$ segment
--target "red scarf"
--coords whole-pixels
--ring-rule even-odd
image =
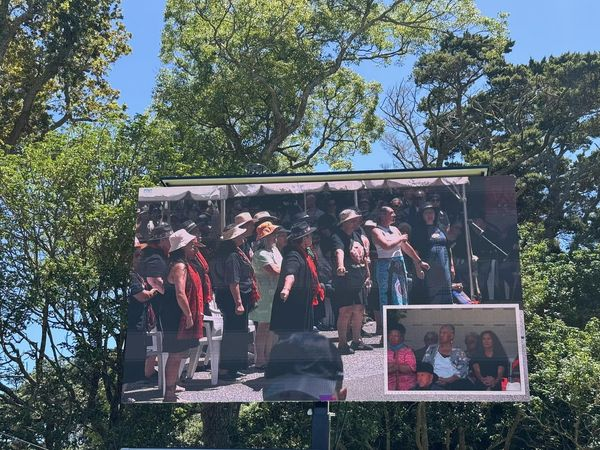
[[[316,262],[316,256],[311,248],[305,249],[300,248],[300,252],[304,258],[306,262],[310,272],[311,276],[311,284],[312,306],[317,306],[320,301],[324,301],[325,292],[322,286],[319,282],[318,277]]]
[[[194,339],[199,339],[203,337],[203,322],[204,300],[204,295],[200,277],[198,273],[191,264],[186,263],[187,272],[185,293],[188,300],[188,304],[192,315],[193,323],[192,327],[185,329],[186,318],[184,314],[181,316],[177,335],[177,339],[181,340]]]
[[[236,247],[236,251],[242,260],[243,263],[248,265],[250,269],[251,281],[252,283],[250,299],[251,304],[250,309],[254,308],[257,303],[260,299],[260,294],[258,288],[254,270],[252,264],[250,260],[246,254],[240,247]]]
[[[205,303],[209,303],[213,298],[212,291],[212,286],[209,274],[209,266],[206,260],[200,251],[196,251],[196,258],[199,264],[202,268],[202,270],[199,274],[201,278],[202,285],[203,297]]]

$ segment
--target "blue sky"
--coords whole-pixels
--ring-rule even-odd
[[[507,12],[510,37],[517,42],[507,60],[514,63],[526,63],[530,58],[539,59],[545,56],[561,54],[565,52],[583,52],[600,50],[600,39],[597,33],[597,22],[600,15],[600,0],[475,0],[483,14],[495,17],[500,12]],[[110,84],[121,91],[121,102],[127,104],[129,114],[141,113],[149,106],[156,77],[160,67],[159,56],[164,4],[164,0],[124,0],[122,5],[126,27],[132,35],[130,43],[133,52],[117,61],[110,75]],[[367,79],[381,82],[385,89],[390,87],[410,73],[410,61],[401,66],[392,66],[384,69],[369,67],[360,68],[359,72]],[[380,144],[375,144],[369,156],[358,156],[353,159],[354,168],[359,170],[380,169],[382,163],[390,158]]]

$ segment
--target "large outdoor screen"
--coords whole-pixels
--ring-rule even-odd
[[[443,172],[387,172],[265,177],[173,180],[170,187],[141,188],[138,203],[124,365],[123,402],[148,402],[353,401],[511,401],[528,399],[527,374],[519,261],[514,177],[459,176]]]

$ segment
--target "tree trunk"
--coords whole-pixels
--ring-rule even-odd
[[[415,436],[416,443],[418,450],[428,450],[429,448],[428,438],[427,419],[426,413],[427,411],[427,404],[423,402],[419,402],[417,406],[417,412]]]
[[[512,423],[510,428],[509,429],[505,438],[503,450],[509,450],[511,445],[511,443],[516,432],[516,430],[521,420],[522,416],[522,411],[518,410],[515,418]]]
[[[465,430],[462,426],[458,428],[459,440],[459,444],[458,446],[459,450],[466,450],[466,447]]]
[[[226,404],[217,403],[219,404],[207,404],[203,405],[200,411],[203,425],[203,445],[207,447],[220,448],[231,448],[237,442],[238,421],[241,404],[237,403]]]

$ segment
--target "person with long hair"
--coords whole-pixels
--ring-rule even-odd
[[[276,245],[276,232],[280,227],[268,221],[259,224],[256,230],[257,237],[252,264],[255,272],[257,283],[261,298],[255,309],[249,313],[249,319],[259,323],[256,329],[255,348],[256,355],[255,362],[255,367],[260,370],[266,366],[271,349],[274,343],[274,339],[270,330],[271,311],[283,258]]]
[[[164,284],[165,291],[160,312],[160,319],[163,335],[163,351],[168,353],[165,371],[165,380],[166,388],[163,402],[177,402],[176,385],[181,360],[185,357],[187,351],[197,345],[203,334],[203,313],[204,303],[202,297],[202,284],[199,275],[190,262],[195,256],[196,251],[195,242],[196,237],[181,228],[169,237],[170,246],[169,257],[169,273]]]
[[[388,371],[388,390],[410,390],[416,385],[416,360],[415,355],[412,349],[404,343],[404,339],[406,332],[405,327],[401,324],[394,324],[388,328],[388,345],[387,349]]]
[[[223,334],[221,348],[221,359],[219,371],[219,378],[228,381],[234,380],[244,374],[238,371],[248,368],[248,312],[258,301],[260,297],[257,286],[251,261],[242,248],[247,230],[239,226],[231,224],[224,229],[218,249],[212,263],[211,272],[217,305],[223,316]]]
[[[322,286],[319,282],[317,270],[316,258],[312,250],[312,233],[317,229],[304,222],[298,222],[291,227],[288,244],[284,249],[282,266],[273,302],[271,321],[271,330],[277,334],[280,339],[284,339],[294,332],[313,331],[314,322],[313,307],[324,299],[324,291]]]
[[[469,368],[469,360],[463,350],[454,346],[455,328],[452,324],[444,324],[440,326],[438,337],[438,344],[434,344],[429,346],[423,358],[423,362],[431,364],[438,379],[436,383],[442,388],[448,390],[473,390],[473,384],[467,379]]]
[[[508,372],[508,359],[503,346],[496,334],[490,330],[483,331],[478,339],[480,339],[477,353],[471,362],[475,379],[475,389],[480,390],[501,390],[501,380]]]
[[[421,257],[429,266],[424,278],[424,291],[420,296],[419,303],[436,304],[452,304],[451,286],[454,275],[454,264],[447,245],[446,231],[439,225],[437,211],[431,204],[425,204],[421,210],[420,217],[421,223],[415,230],[415,247]]]

